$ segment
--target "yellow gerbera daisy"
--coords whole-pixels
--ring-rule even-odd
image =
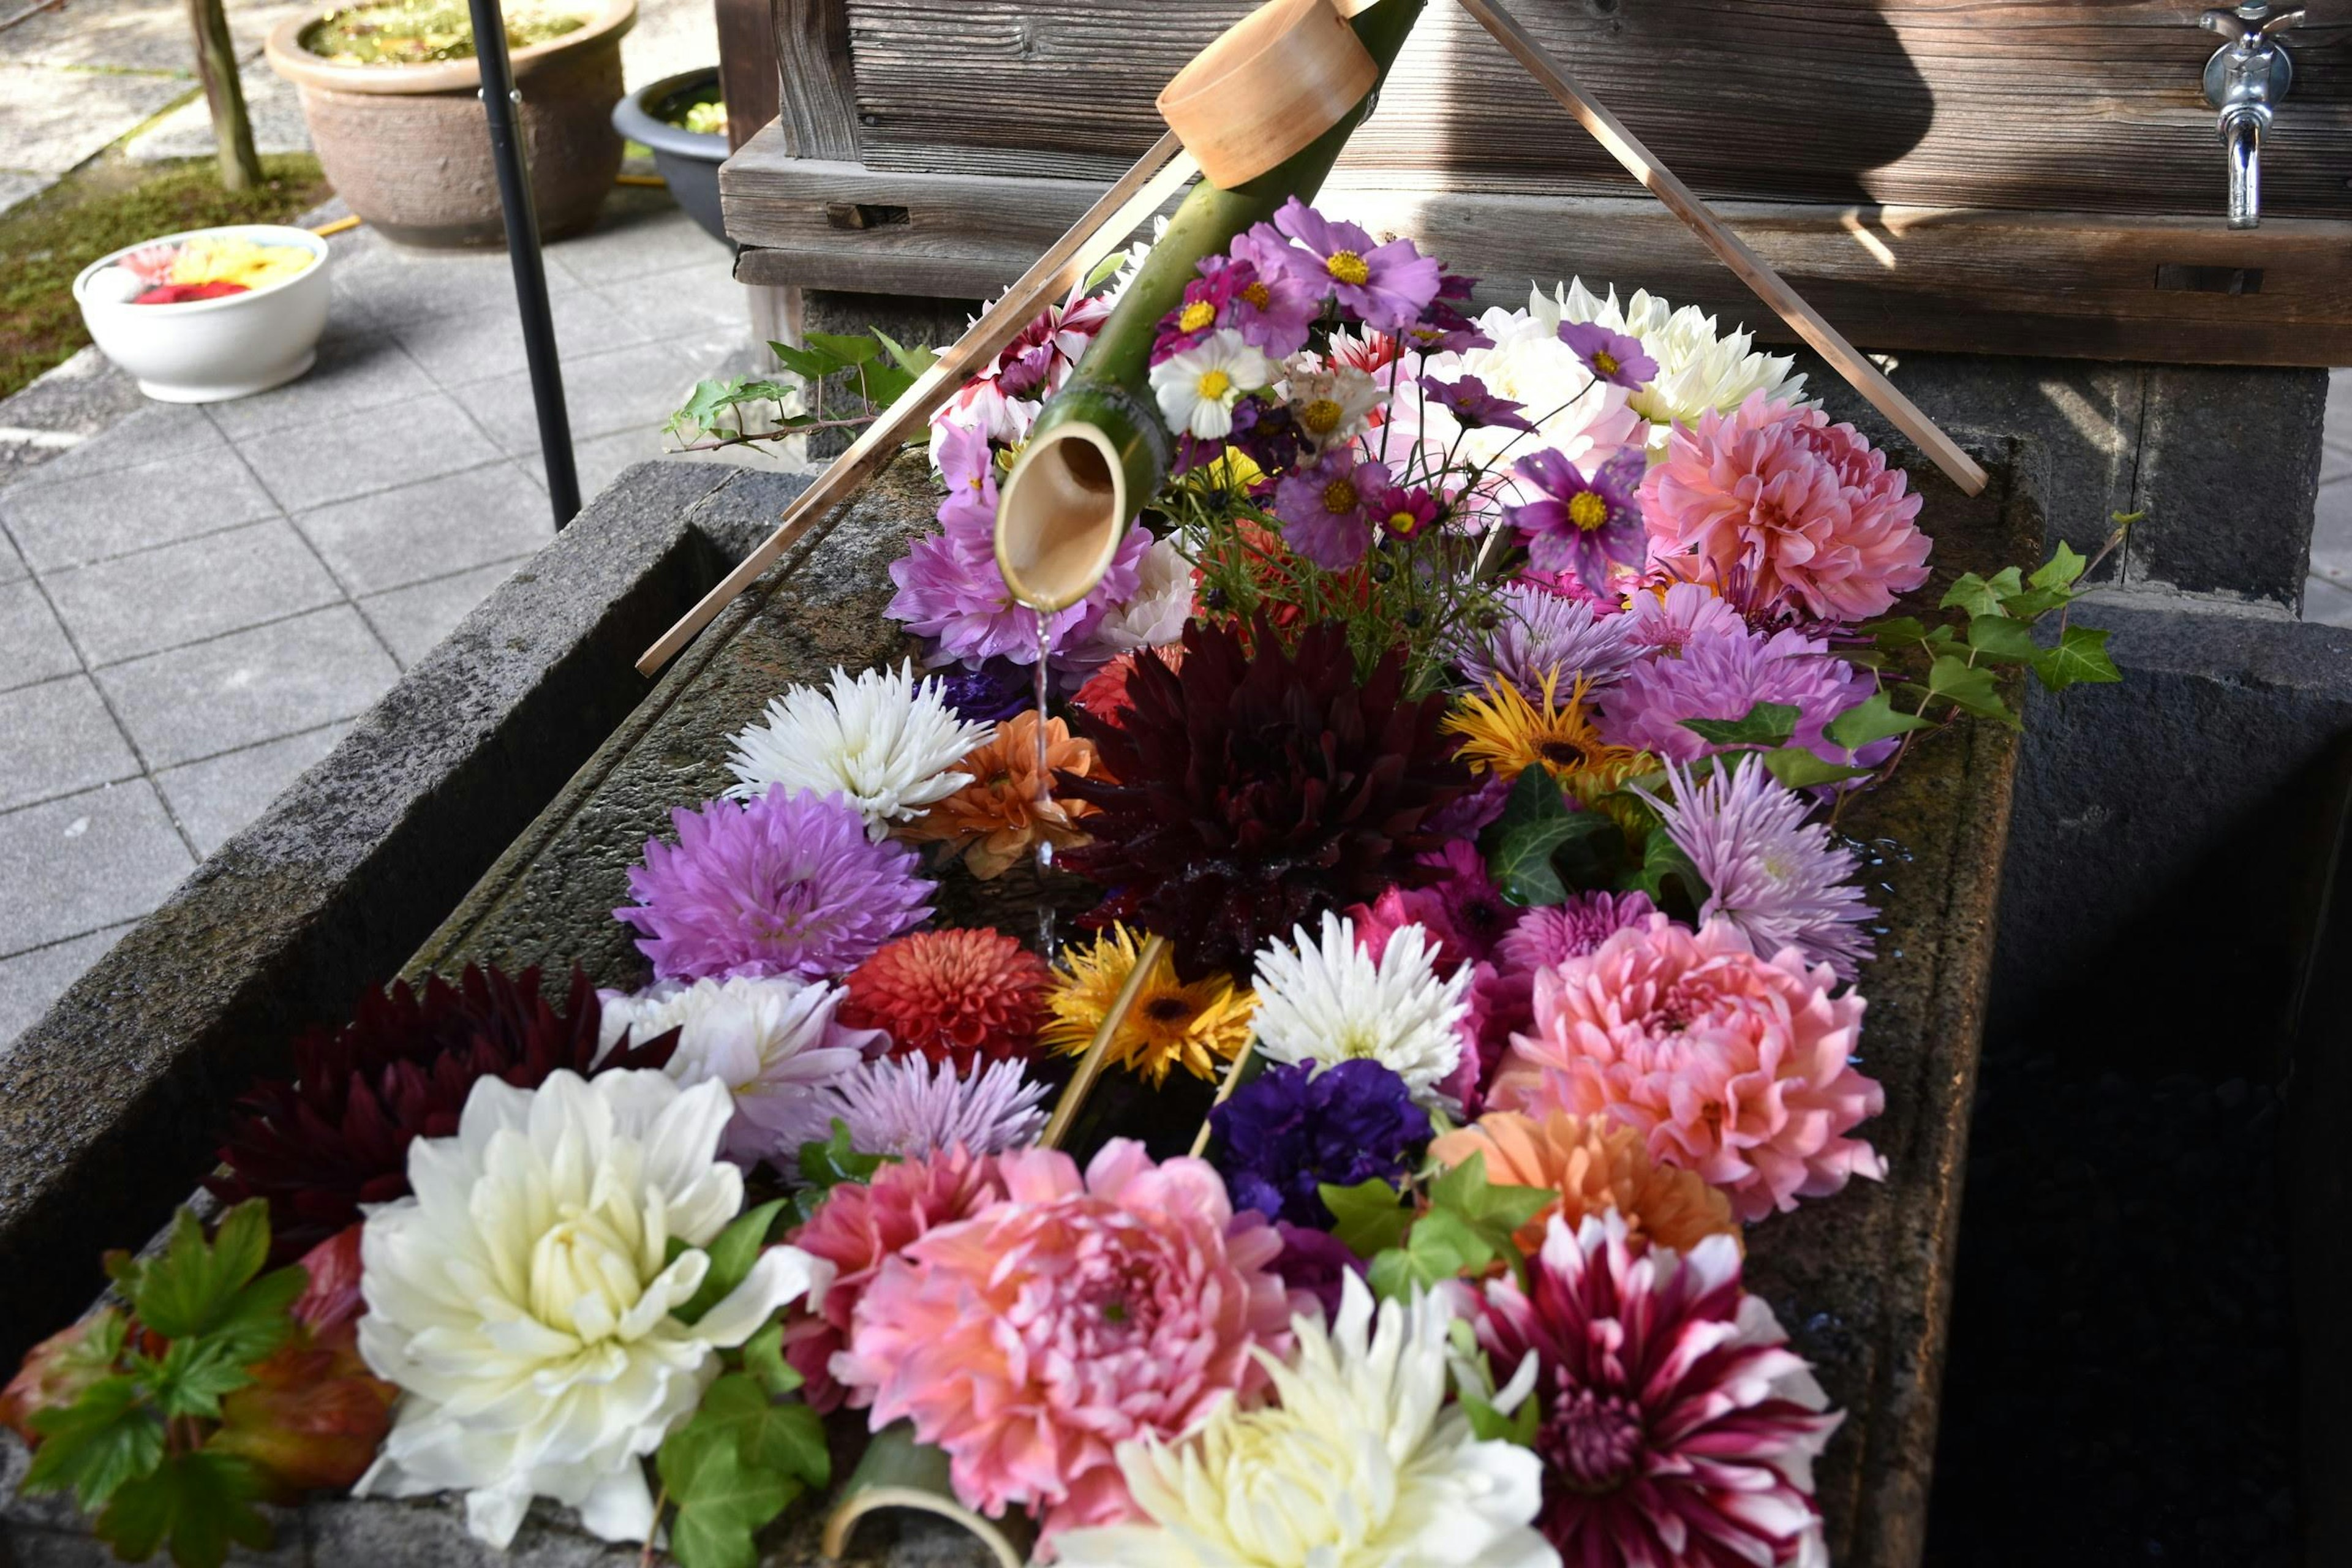
[[[1255,995],[1220,973],[1189,984],[1179,984],[1170,954],[1160,952],[1113,1041],[1108,1059],[1160,1086],[1175,1064],[1204,1080],[1215,1080],[1218,1062],[1232,1060],[1249,1043]],[[1123,925],[1113,925],[1088,948],[1066,946],[1047,1001],[1052,1016],[1037,1037],[1042,1048],[1074,1055],[1085,1052],[1138,960],[1139,945],[1134,933]]]
[[[1465,737],[1458,754],[1476,773],[1493,772],[1506,779],[1515,779],[1528,767],[1540,764],[1571,794],[1589,805],[1654,765],[1646,752],[1604,742],[1592,724],[1585,706],[1587,681],[1580,675],[1565,705],[1556,698],[1557,669],[1545,675],[1540,709],[1512,684],[1497,679],[1489,682],[1482,694],[1461,698],[1444,721],[1444,731]]]

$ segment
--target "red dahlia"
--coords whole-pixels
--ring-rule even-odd
[[[1029,1058],[1045,1014],[1045,994],[1053,976],[1044,961],[1009,935],[990,929],[960,929],[918,932],[889,942],[847,975],[839,1021],[849,1027],[885,1029],[895,1041],[894,1055],[919,1053],[932,1062],[951,1061],[959,1073],[968,1072],[975,1061]]]

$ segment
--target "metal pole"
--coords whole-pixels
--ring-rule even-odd
[[[539,426],[541,457],[556,527],[561,530],[580,510],[580,496],[532,195],[525,164],[518,115],[520,96],[514,84],[499,0],[469,0],[481,86]]]

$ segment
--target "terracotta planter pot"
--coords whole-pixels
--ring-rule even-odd
[[[320,18],[316,13],[291,18],[272,31],[265,49],[270,68],[298,86],[311,141],[327,176],[357,215],[397,241],[428,247],[499,244],[504,228],[474,59],[419,65],[338,66],[303,48],[299,35]],[[618,171],[624,147],[608,117],[624,92],[619,41],[635,20],[635,0],[605,0],[593,20],[572,33],[512,53],[536,211],[543,238],[557,238],[589,227]]]

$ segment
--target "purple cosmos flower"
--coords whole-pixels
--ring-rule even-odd
[[[1213,1161],[1224,1175],[1234,1205],[1297,1225],[1328,1228],[1333,1218],[1318,1192],[1320,1183],[1349,1186],[1371,1179],[1399,1180],[1414,1152],[1433,1133],[1428,1112],[1413,1103],[1406,1083],[1394,1070],[1376,1061],[1358,1058],[1319,1071],[1312,1061],[1270,1068],[1210,1113],[1217,1142]]]
[[[1419,321],[1402,332],[1418,352],[1425,355],[1494,348],[1494,340],[1477,327],[1462,308],[1469,303],[1476,279],[1450,273],[1442,275],[1438,293]]]
[[[1740,720],[1759,701],[1796,707],[1801,712],[1792,741],[1832,764],[1869,766],[1889,754],[1897,742],[1892,737],[1850,752],[1826,738],[1823,726],[1874,692],[1874,678],[1833,656],[1828,645],[1790,629],[1768,635],[1740,626],[1702,632],[1691,637],[1678,657],[1660,656],[1643,659],[1598,698],[1601,733],[1612,743],[1638,747],[1664,759],[1690,763],[1715,748],[1683,724],[1685,720]]]
[[[1361,560],[1370,545],[1373,521],[1371,509],[1391,486],[1389,471],[1378,462],[1360,461],[1350,447],[1339,447],[1281,479],[1275,488],[1274,510],[1283,521],[1282,537],[1299,555],[1325,570],[1342,571]]]
[[[1204,257],[1198,265],[1200,276],[1187,284],[1181,304],[1162,319],[1149,361],[1154,366],[1175,353],[1199,345],[1221,324],[1234,294],[1256,281],[1255,268],[1246,263],[1235,263],[1222,256]]]
[[[1622,451],[1600,465],[1591,479],[1558,450],[1548,448],[1517,460],[1514,472],[1546,498],[1505,509],[1506,518],[1528,537],[1530,559],[1538,568],[1570,573],[1594,590],[1607,592],[1614,566],[1638,567],[1644,558],[1647,538],[1636,496],[1647,466],[1645,453],[1638,446]]]
[[[1391,484],[1368,499],[1368,510],[1388,537],[1405,541],[1416,538],[1439,521],[1443,510],[1440,501],[1424,487],[1400,488]]]
[[[1637,892],[1579,892],[1559,905],[1532,909],[1496,944],[1495,963],[1507,973],[1526,975],[1555,966],[1571,957],[1588,956],[1620,929],[1645,926],[1656,910],[1647,895]]]
[[[1599,379],[1629,389],[1637,389],[1657,375],[1659,366],[1636,337],[1613,332],[1593,322],[1562,322],[1558,330],[1559,337]]]
[[[1247,265],[1253,272],[1248,283],[1235,290],[1227,305],[1228,324],[1271,358],[1282,360],[1304,348],[1327,289],[1302,277],[1286,260],[1293,249],[1280,233],[1262,222],[1234,238],[1228,250],[1235,265]]]
[[[1636,790],[1660,810],[1664,830],[1690,859],[1710,892],[1699,913],[1702,921],[1720,917],[1738,927],[1759,955],[1769,958],[1787,946],[1798,949],[1808,964],[1829,963],[1842,980],[1852,982],[1874,948],[1864,923],[1876,914],[1853,881],[1858,864],[1852,851],[1835,844],[1825,824],[1808,821],[1808,800],[1774,779],[1761,759],[1749,754],[1696,781],[1681,764],[1668,764],[1672,801]]]
[[[1415,322],[1436,297],[1443,277],[1437,260],[1421,255],[1411,240],[1398,239],[1376,247],[1368,232],[1354,225],[1328,219],[1294,196],[1275,215],[1275,227],[1297,243],[1283,253],[1286,263],[1314,289],[1336,296],[1341,307],[1370,326],[1385,332],[1397,332]]]
[[[787,1174],[795,1173],[797,1152],[803,1142],[826,1141],[835,1118],[846,1124],[851,1146],[861,1152],[918,1158],[960,1146],[971,1155],[986,1155],[1029,1144],[1044,1128],[1045,1084],[1028,1080],[1025,1064],[1016,1058],[982,1064],[960,1076],[950,1060],[934,1064],[919,1054],[864,1062],[793,1108],[793,1123],[775,1140]]]
[[[1419,382],[1423,391],[1465,428],[1490,426],[1533,433],[1537,427],[1522,416],[1523,404],[1493,395],[1480,377],[1466,374],[1451,383],[1425,376]]]
[[[1631,637],[1630,616],[1599,613],[1591,603],[1520,582],[1503,588],[1496,607],[1499,619],[1494,630],[1467,637],[1454,657],[1465,679],[1475,688],[1499,679],[1534,700],[1540,700],[1549,676],[1558,689],[1571,689],[1580,675],[1595,690],[1624,676],[1639,652]]]
[[[647,840],[643,865],[627,873],[634,905],[616,909],[614,916],[642,933],[636,945],[653,963],[657,980],[784,975],[811,979],[837,977],[863,962],[886,942],[928,918],[934,883],[915,878],[916,851],[889,841],[869,842],[862,815],[838,794],[826,796],[773,789],[741,805],[723,798],[670,813],[678,843]]]

